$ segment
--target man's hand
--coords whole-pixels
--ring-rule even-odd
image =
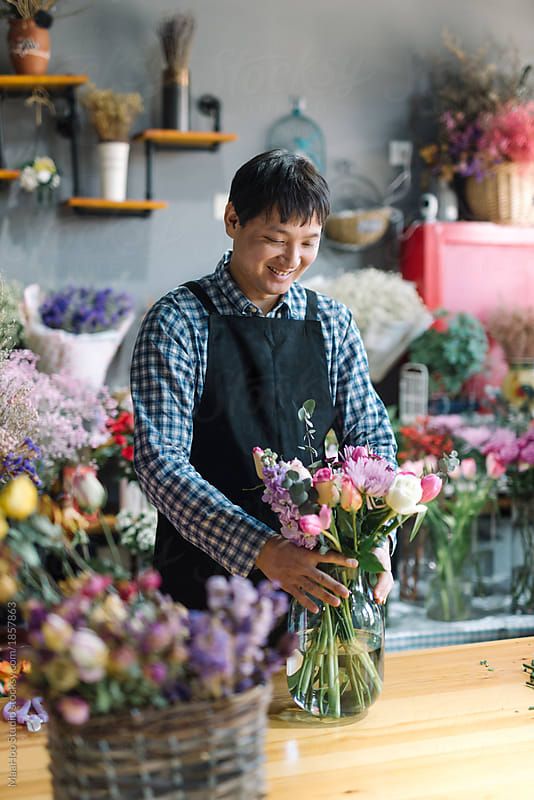
[[[358,562],[332,550],[324,554],[296,546],[282,536],[275,536],[268,540],[262,548],[256,560],[256,565],[270,580],[277,581],[283,589],[297,599],[299,603],[313,613],[317,613],[320,609],[304,592],[330,605],[337,606],[340,602],[339,597],[348,597],[349,593],[345,586],[334,579],[317,567],[318,563],[330,563],[350,568],[356,567]]]
[[[381,604],[385,603],[390,592],[394,584],[394,581],[391,570],[391,562],[389,548],[389,539],[382,547],[376,548],[372,551],[384,567],[384,571],[377,574],[377,582],[373,589],[373,594],[375,601]]]

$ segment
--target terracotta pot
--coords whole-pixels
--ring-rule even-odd
[[[46,74],[50,57],[50,37],[48,29],[38,27],[33,19],[15,19],[10,21],[10,26],[8,36],[8,43],[11,62],[16,73],[24,75],[41,75]]]

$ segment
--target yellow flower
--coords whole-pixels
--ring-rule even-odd
[[[426,163],[430,165],[434,163],[439,149],[436,144],[432,144],[422,148],[418,151],[421,157]]]
[[[10,600],[16,594],[18,587],[16,580],[10,575],[6,574],[2,574],[0,577],[0,603],[3,604]]]
[[[67,692],[76,686],[79,681],[79,674],[75,666],[68,656],[56,656],[42,669],[45,674],[52,689],[60,693]]]
[[[0,540],[2,540],[7,535],[9,528],[8,522],[7,521],[3,513],[0,512]]]
[[[23,520],[36,511],[38,500],[38,493],[35,485],[27,475],[20,475],[7,484],[0,492],[0,509],[6,517],[18,520]]]
[[[56,172],[56,167],[54,162],[51,158],[47,157],[42,157],[35,159],[33,166],[36,172],[43,171],[48,171],[52,174]]]

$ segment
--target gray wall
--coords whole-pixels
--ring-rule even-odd
[[[411,93],[425,81],[419,58],[439,50],[444,26],[460,34],[466,47],[478,48],[488,35],[506,43],[515,42],[524,58],[533,58],[534,7],[531,0],[402,0],[378,0],[366,3],[356,0],[271,0],[267,3],[241,0],[203,0],[177,5],[168,0],[62,0],[59,11],[85,7],[81,14],[57,19],[51,31],[54,46],[49,72],[86,72],[97,85],[123,91],[142,91],[146,111],[134,128],[158,126],[161,59],[155,28],[160,18],[171,11],[191,8],[198,19],[191,64],[193,96],[209,91],[223,100],[223,129],[236,132],[240,141],[223,146],[218,153],[159,152],[155,167],[155,197],[169,201],[169,210],[154,213],[150,219],[81,218],[58,208],[38,209],[32,196],[22,196],[15,186],[0,193],[0,270],[7,276],[55,287],[69,282],[108,284],[127,288],[137,296],[140,309],[179,282],[210,272],[227,242],[221,223],[213,219],[212,205],[215,192],[226,192],[236,167],[264,148],[268,125],[288,110],[288,95],[305,94],[309,114],[323,127],[327,142],[329,179],[339,159],[350,159],[359,171],[383,189],[396,173],[387,164],[388,140],[408,137],[408,104]],[[9,165],[16,165],[35,153],[33,115],[20,100],[5,104]],[[54,134],[53,122],[46,117],[41,147],[56,158],[64,176],[60,199],[71,194],[68,144]],[[94,134],[84,121],[81,153],[83,194],[98,194]],[[129,196],[144,196],[144,163],[142,146],[132,147],[129,176]],[[314,272],[356,266],[362,262],[322,247]],[[131,344],[128,340],[114,370],[115,382],[124,380]],[[0,72],[10,72],[5,46],[0,53]],[[208,127],[206,119],[194,117],[194,127]]]

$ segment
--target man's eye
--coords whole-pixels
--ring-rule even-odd
[[[268,237],[266,237],[267,241],[277,244],[283,244],[286,243],[282,240],[278,240]]]

